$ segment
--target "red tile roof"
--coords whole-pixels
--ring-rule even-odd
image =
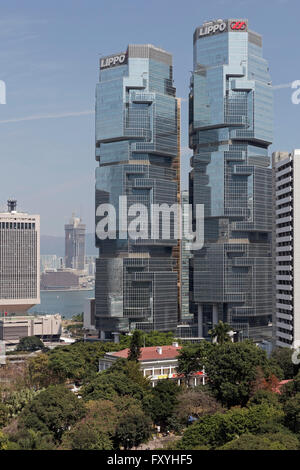
[[[176,359],[181,349],[181,346],[175,347],[177,346],[156,346],[152,347],[145,347],[141,348],[141,355],[139,361],[161,360],[168,359]],[[122,358],[128,358],[129,348],[120,351],[108,353],[110,355]],[[161,351],[161,355],[158,351],[160,347]]]

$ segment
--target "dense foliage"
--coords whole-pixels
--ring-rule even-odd
[[[263,350],[250,341],[235,343],[229,341],[228,326],[223,324],[215,327],[210,334],[217,340],[213,343],[205,341],[195,344],[184,344],[179,355],[178,372],[184,380],[180,387],[176,381],[164,379],[153,388],[149,378],[144,377],[139,360],[141,347],[171,344],[175,339],[172,333],[136,332],[129,336],[122,336],[119,344],[98,341],[94,342],[80,342],[37,353],[22,364],[9,364],[0,368],[0,450],[45,450],[49,449],[82,450],[107,450],[135,448],[152,438],[158,426],[162,432],[178,433],[168,444],[168,449],[229,450],[285,450],[300,449],[300,376],[299,367],[291,362],[292,351],[284,349],[275,349],[269,359]],[[99,359],[107,352],[126,348],[130,350],[129,359],[117,359],[108,370],[98,372]],[[201,369],[206,373],[206,385],[191,387],[193,375]],[[279,381],[284,378],[289,381],[282,387]]]

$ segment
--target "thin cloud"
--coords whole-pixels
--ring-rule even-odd
[[[87,115],[91,115],[95,114],[95,110],[84,110],[86,111],[70,112],[61,113],[49,114],[44,114],[34,115],[16,118],[13,118],[4,120],[0,120],[0,124],[13,123],[28,121],[38,120],[45,119],[55,119],[69,117],[74,117]]]
[[[293,83],[294,82],[290,82],[290,83],[275,85],[273,85],[273,89],[280,89],[291,88]]]

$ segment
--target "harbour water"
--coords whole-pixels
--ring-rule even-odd
[[[61,314],[65,318],[70,318],[74,315],[84,312],[84,305],[86,299],[94,297],[94,289],[90,290],[85,290],[63,291],[41,291],[41,304],[35,306],[29,311],[30,313],[53,314],[57,313]]]

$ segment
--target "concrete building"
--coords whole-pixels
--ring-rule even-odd
[[[147,347],[141,348],[141,355],[139,359],[140,366],[144,376],[150,379],[152,386],[155,386],[159,380],[170,379],[176,381],[179,385],[184,381],[184,377],[178,374],[176,369],[178,364],[178,357],[181,347],[176,342],[171,346],[163,346]],[[127,348],[117,352],[109,352],[105,354],[103,358],[99,359],[99,371],[105,370],[111,367],[114,362],[118,359],[128,357],[129,349]],[[194,374],[190,379],[190,386],[205,385],[205,375],[202,370]]]
[[[250,29],[247,19],[221,19],[207,22],[195,30],[193,39],[194,49],[194,67],[191,79],[189,118],[190,147],[193,151],[189,189],[194,211],[197,204],[204,206],[204,245],[202,249],[193,252],[192,266],[193,310],[198,319],[198,336],[208,337],[208,331],[220,320],[229,323],[235,331],[240,332],[240,338],[252,338],[256,343],[272,338],[272,250],[271,245],[272,223],[272,173],[268,152],[273,136],[273,93],[268,63],[263,56],[262,37]]]
[[[41,274],[41,289],[44,290],[70,289],[80,289],[80,276],[78,272],[72,269],[59,269],[57,270],[49,270]]]
[[[54,315],[34,316],[8,316],[0,318],[0,340],[5,342],[7,344],[14,344],[19,342],[21,337],[36,336],[45,340],[58,340],[60,337],[62,328],[61,317],[58,313]]]
[[[65,267],[80,270],[85,270],[85,236],[86,228],[85,224],[81,224],[81,219],[73,214],[70,220],[69,224],[65,224]]]
[[[273,152],[273,184],[274,230],[273,234],[274,240],[273,252],[274,266],[274,307],[273,332],[274,346],[296,348],[300,347],[300,150],[295,150],[291,153],[285,152]]]
[[[18,213],[15,200],[9,200],[7,212],[0,213],[0,314],[25,313],[33,306],[40,303],[40,216],[19,212]]]

